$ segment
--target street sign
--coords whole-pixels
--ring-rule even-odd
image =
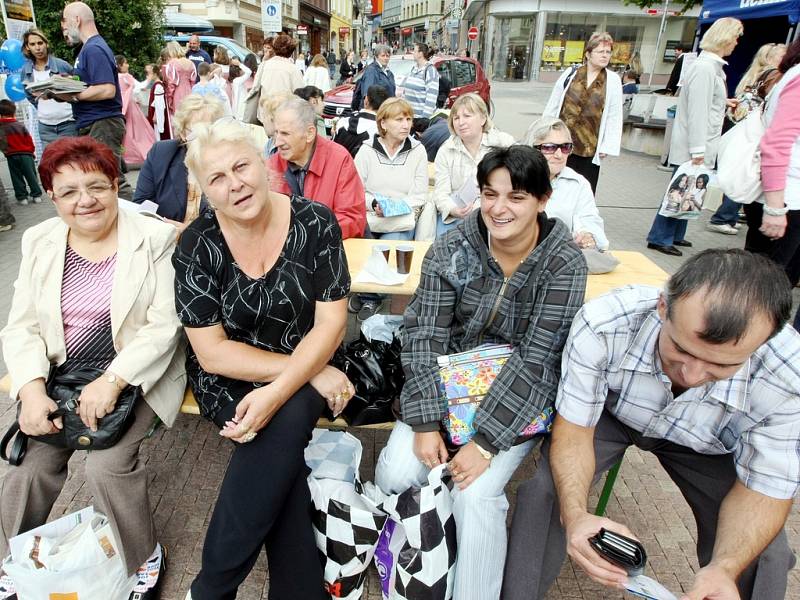
[[[473,26],[474,27],[470,27],[468,31],[467,36],[469,40],[474,40],[478,39],[479,35],[479,31],[477,27]]]
[[[455,19],[447,19],[446,22],[446,28],[451,29],[456,29],[456,31],[459,27],[459,20]]]
[[[266,0],[261,0],[262,31],[266,33],[271,32],[280,32],[282,29],[282,9],[280,1]]]
[[[459,6],[457,6],[452,9],[451,13],[451,17],[454,19],[460,20],[462,18],[463,14],[463,9]]]
[[[307,35],[308,33],[308,26],[303,24],[299,24],[297,27],[296,33],[299,35]]]

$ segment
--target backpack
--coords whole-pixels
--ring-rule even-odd
[[[354,113],[349,118],[347,126],[339,130],[334,136],[333,141],[346,148],[354,159],[363,142],[369,138],[369,132],[358,133],[357,129],[359,118],[359,113]]]

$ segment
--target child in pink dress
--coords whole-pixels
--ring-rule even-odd
[[[156,139],[155,132],[140,108],[135,98],[135,94],[143,86],[129,72],[129,64],[123,55],[115,56],[118,68],[118,77],[122,99],[122,111],[126,121],[126,131],[123,144],[125,162],[129,164],[142,164]]]

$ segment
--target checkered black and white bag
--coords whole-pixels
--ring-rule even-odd
[[[362,451],[360,441],[348,433],[316,429],[305,454],[307,463],[312,470],[308,482],[314,507],[313,527],[318,549],[323,563],[325,587],[331,597],[349,600],[356,600],[362,597],[367,568],[372,561],[377,541],[388,517],[377,507],[376,495],[377,491],[372,484],[361,484],[357,473]]]
[[[379,507],[390,516],[375,552],[375,560],[381,580],[383,600],[448,600],[452,597],[454,570],[456,559],[456,526],[452,511],[452,500],[449,488],[442,479],[445,465],[441,465],[429,472],[427,484],[389,497]]]

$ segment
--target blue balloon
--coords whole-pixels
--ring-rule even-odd
[[[20,40],[14,39],[6,39],[0,47],[0,58],[7,68],[13,71],[20,69],[26,60],[22,52],[22,44]]]
[[[4,87],[6,94],[11,101],[18,102],[24,100],[26,97],[24,86],[20,73],[19,72],[8,75]]]

